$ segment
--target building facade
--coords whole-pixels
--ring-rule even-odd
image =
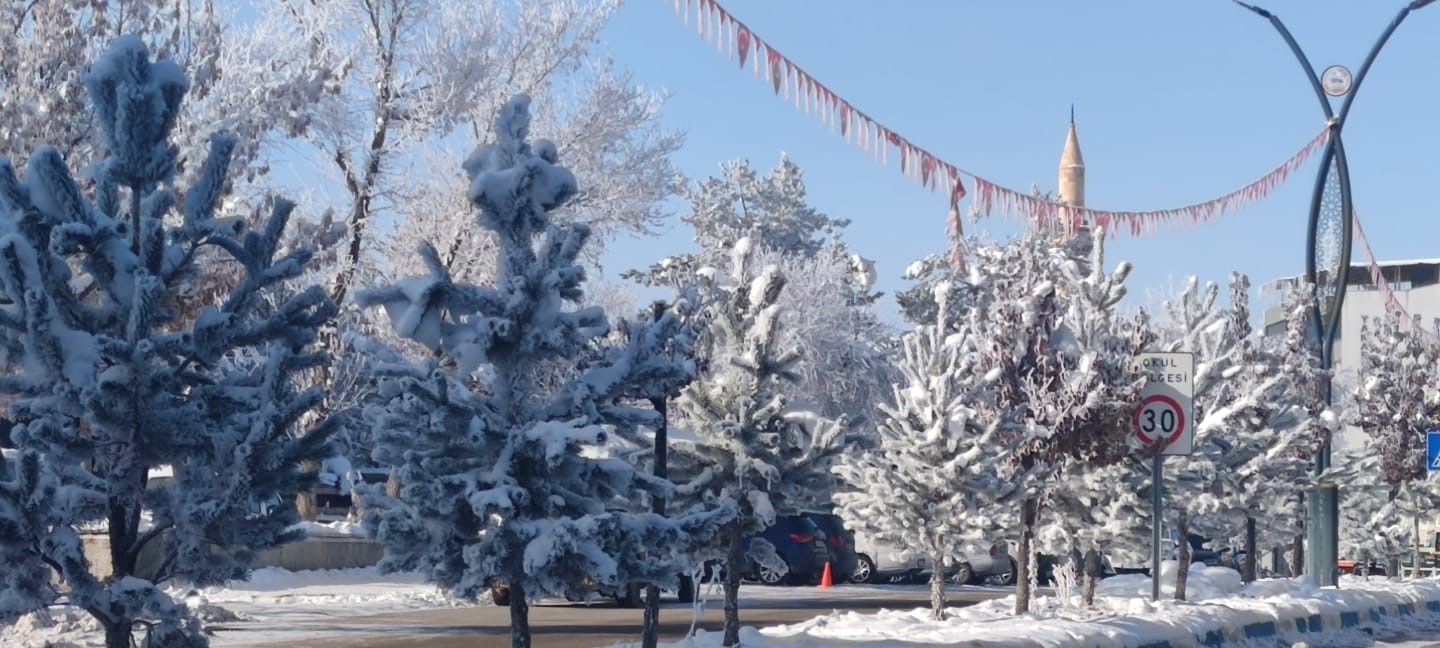
[[[1349,283],[1334,341],[1333,364],[1336,374],[1334,396],[1337,404],[1344,403],[1359,378],[1358,371],[1361,364],[1361,329],[1365,319],[1386,315],[1385,295],[1375,283],[1366,265],[1351,265]],[[1379,266],[1396,299],[1410,314],[1422,317],[1428,327],[1440,314],[1440,258],[1416,260],[1379,262]],[[1304,279],[1302,275],[1274,280],[1261,286],[1261,297],[1265,306],[1261,330],[1267,335],[1283,335],[1286,327],[1285,296],[1299,286]],[[1337,440],[1336,447],[1341,450],[1355,447],[1361,440],[1357,429],[1346,428]]]

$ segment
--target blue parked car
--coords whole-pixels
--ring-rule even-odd
[[[744,574],[749,578],[768,585],[776,585],[786,581],[797,584],[818,582],[830,557],[826,534],[808,516],[778,516],[775,523],[759,534],[746,539],[746,551],[755,537],[762,538],[772,544],[788,569],[785,574],[750,560]]]

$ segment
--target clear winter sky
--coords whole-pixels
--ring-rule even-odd
[[[1008,187],[1053,191],[1071,103],[1075,108],[1087,173],[1087,206],[1106,209],[1159,209],[1210,199],[1258,178],[1307,142],[1324,125],[1321,110],[1294,57],[1268,22],[1226,0],[722,0],[723,6],[821,82],[913,143]],[[909,262],[944,248],[947,199],[902,177],[894,160],[885,168],[780,97],[685,26],[669,0],[629,0],[603,35],[614,56],[642,84],[672,93],[661,122],[689,133],[677,163],[692,179],[714,175],[721,161],[743,158],[762,171],[772,168],[782,150],[803,167],[811,204],[834,216],[852,219],[846,238],[854,250],[877,261],[879,288],[893,295]],[[1435,188],[1440,177],[1440,9],[1439,5],[1413,13],[1390,41],[1361,88],[1345,130],[1357,210],[1380,259],[1440,257]],[[1232,269],[1249,274],[1254,285],[1303,271],[1305,218],[1316,166],[1316,158],[1270,198],[1222,220],[1145,239],[1120,238],[1109,245],[1109,262],[1132,261],[1131,304],[1150,303],[1191,275],[1223,283]],[[1356,72],[1370,46],[1404,3],[1399,0],[1257,0],[1284,20],[1318,68],[1340,63]],[[615,240],[605,258],[607,276],[694,246],[679,219],[660,239]],[[965,227],[1003,238],[1020,231],[1015,223],[996,219]],[[899,321],[887,296],[886,317]]]

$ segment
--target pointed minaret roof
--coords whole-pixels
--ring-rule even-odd
[[[1080,148],[1074,116],[1074,108],[1072,103],[1070,121],[1067,135],[1060,161],[1059,168],[1058,195],[1061,202],[1080,207],[1084,207],[1084,186],[1085,182],[1084,163]]]

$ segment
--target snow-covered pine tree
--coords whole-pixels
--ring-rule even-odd
[[[1229,284],[1229,308],[1218,307],[1219,286],[1209,282],[1201,293],[1197,278],[1191,277],[1182,293],[1164,305],[1167,318],[1160,328],[1159,350],[1193,352],[1195,365],[1193,387],[1195,418],[1192,455],[1166,457],[1164,469],[1165,522],[1178,535],[1176,600],[1185,600],[1191,553],[1188,538],[1193,531],[1212,538],[1229,538],[1238,528],[1226,498],[1228,481],[1238,466],[1248,459],[1246,442],[1236,445],[1234,427],[1248,425],[1254,434],[1264,434],[1267,403],[1283,380],[1277,375],[1250,371],[1247,362],[1259,362],[1249,332],[1248,277],[1232,272]]]
[[[297,465],[326,454],[329,424],[302,430],[298,420],[320,401],[319,392],[296,390],[294,375],[326,360],[305,350],[336,309],[320,289],[281,295],[283,282],[299,275],[309,255],[304,249],[278,259],[275,253],[293,205],[281,200],[261,231],[248,231],[214,217],[225,188],[233,138],[215,136],[198,182],[187,190],[179,225],[165,225],[177,200],[171,188],[178,149],[167,142],[188,85],[177,64],[153,61],[139,37],[123,36],[98,60],[84,80],[110,155],[94,167],[95,197],[87,199],[55,148],[42,147],[31,156],[23,182],[7,160],[0,159],[0,313],[0,345],[19,370],[0,379],[0,391],[13,396],[14,440],[20,451],[18,471],[8,475],[0,464],[0,561],[7,566],[0,584],[0,619],[60,603],[86,610],[103,626],[108,648],[128,648],[138,627],[144,627],[142,646],[207,646],[199,621],[159,587],[172,579],[207,585],[245,577],[259,552],[301,537],[294,507],[259,505],[303,486]],[[219,249],[243,269],[243,277],[223,301],[205,308],[191,324],[177,318],[176,297],[202,278],[196,255],[205,248]],[[109,556],[85,554],[80,533],[99,527],[108,541]],[[170,465],[175,478],[166,485],[148,482],[151,469]]]
[[[985,369],[978,367],[970,328],[981,322],[952,325],[942,316],[935,324],[918,326],[902,338],[903,355],[899,362],[904,381],[893,386],[892,402],[880,405],[883,415],[877,430],[878,448],[844,454],[833,469],[848,488],[833,494],[837,513],[844,519],[867,525],[876,537],[928,557],[933,568],[930,582],[932,618],[942,620],[945,607],[945,573],[956,557],[981,547],[1006,527],[1006,516],[1013,516],[1013,505],[1003,501],[1015,487],[999,474],[1015,440],[1002,438],[998,420],[982,428],[972,418],[971,404],[983,393]],[[954,285],[941,281],[934,286],[940,314],[947,313]]]
[[[974,259],[967,263],[970,284],[977,288],[972,308],[987,328],[978,332],[979,366],[987,367],[987,394],[976,403],[976,418],[983,426],[998,422],[1016,441],[1008,476],[1021,487],[1019,578],[1015,613],[1027,613],[1038,570],[1035,537],[1041,505],[1049,491],[1063,487],[1054,479],[1057,470],[1071,462],[1102,466],[1119,461],[1127,454],[1130,431],[1127,422],[1138,384],[1130,369],[1132,356],[1146,345],[1145,327],[1121,325],[1114,310],[1124,293],[1124,282],[1131,265],[1122,262],[1112,273],[1104,270],[1104,231],[1097,228],[1058,239],[1036,232],[1005,245],[970,243]]]
[[[393,498],[377,487],[366,491],[366,530],[388,546],[382,570],[424,570],[432,580],[463,598],[473,598],[499,581],[508,588],[513,646],[529,647],[528,603],[543,594],[589,597],[592,583],[618,590],[634,582],[673,583],[687,564],[689,533],[713,531],[729,512],[713,508],[672,520],[623,510],[638,494],[667,495],[672,485],[640,472],[624,460],[605,456],[607,440],[615,428],[656,423],[654,410],[624,403],[648,382],[666,382],[689,369],[662,353],[678,322],[666,314],[648,327],[634,326],[625,347],[585,352],[610,330],[604,311],[594,307],[571,309],[566,305],[582,299],[583,268],[577,263],[589,234],[588,226],[552,224],[550,214],[578,190],[575,177],[558,163],[555,146],[546,140],[529,141],[529,97],[514,97],[495,120],[495,143],[478,148],[464,164],[472,179],[469,198],[478,209],[477,225],[495,232],[500,243],[495,286],[454,283],[433,246],[421,247],[431,274],[359,294],[362,304],[384,306],[397,332],[432,349],[434,357],[421,364],[397,363],[381,366],[380,401],[365,410],[375,429],[376,461],[396,467],[401,488]]]
[[[1287,293],[1285,303],[1287,314],[1285,335],[1249,341],[1243,370],[1233,378],[1240,390],[1259,390],[1264,393],[1249,415],[1234,420],[1225,437],[1231,448],[1226,452],[1226,468],[1216,476],[1223,486],[1216,512],[1228,513],[1228,537],[1240,536],[1247,555],[1241,570],[1245,582],[1256,580],[1259,549],[1275,550],[1290,543],[1303,530],[1302,494],[1314,484],[1313,455],[1327,434],[1327,421],[1333,420],[1319,392],[1323,377],[1313,346],[1309,343],[1314,292],[1302,289]]]
[[[1350,420],[1367,435],[1371,452],[1377,456],[1387,502],[1378,509],[1372,527],[1401,524],[1395,516],[1413,517],[1433,508],[1439,491],[1425,464],[1425,435],[1428,430],[1440,429],[1440,347],[1421,337],[1416,331],[1425,325],[1418,316],[1405,323],[1391,313],[1381,317],[1364,319],[1361,329],[1361,379],[1355,394]]]
[[[765,530],[779,515],[794,514],[827,501],[832,485],[831,465],[844,446],[845,424],[794,405],[787,395],[787,384],[800,379],[795,366],[802,358],[782,333],[784,277],[775,265],[755,269],[755,248],[747,237],[735,242],[729,274],[710,283],[706,300],[708,328],[697,354],[704,361],[700,373],[676,402],[695,441],[677,443],[672,450],[672,469],[678,493],[691,507],[734,507],[738,516],[709,548],[710,556],[726,560],[724,646],[736,646],[739,640],[738,595],[741,577],[752,559],[746,553],[746,536]]]

